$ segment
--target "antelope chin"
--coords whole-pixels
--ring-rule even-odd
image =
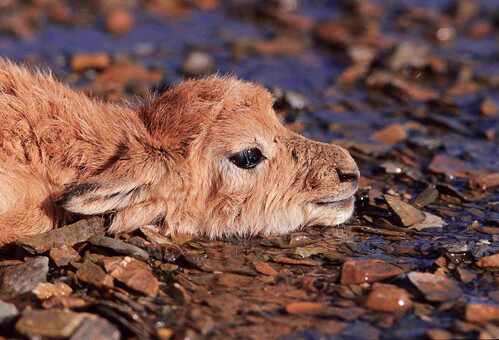
[[[315,225],[334,226],[345,222],[352,216],[354,209],[354,197],[353,195],[345,199],[337,200],[331,200],[330,198],[313,201],[309,205],[309,221],[306,225]]]

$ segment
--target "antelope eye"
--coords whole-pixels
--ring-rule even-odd
[[[244,150],[233,155],[229,157],[230,161],[240,168],[245,169],[251,169],[258,165],[261,161],[265,159],[261,152],[258,148],[250,148],[245,150]]]

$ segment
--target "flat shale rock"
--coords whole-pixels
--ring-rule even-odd
[[[105,53],[97,53],[93,54],[77,54],[72,57],[71,63],[71,67],[73,71],[77,72],[81,72],[90,69],[95,69],[100,70],[105,68],[109,66],[111,62],[111,58]]]
[[[126,242],[112,238],[99,235],[95,235],[88,240],[93,245],[111,249],[120,254],[127,255],[142,261],[148,260],[149,256],[148,252],[136,246]]]
[[[57,248],[53,248],[50,250],[49,255],[52,260],[58,267],[68,265],[70,261],[77,261],[81,258],[80,257],[79,255],[73,247],[68,247],[65,245],[62,246]]]
[[[76,313],[68,311],[56,310],[32,310],[23,314],[21,318],[16,323],[15,328],[18,333],[28,337],[37,336],[56,338],[66,338],[72,335],[76,328],[81,324],[85,317],[85,314]]]
[[[93,315],[89,315],[81,324],[71,337],[68,339],[73,340],[117,340],[121,338],[121,334],[117,327],[112,324],[105,319]]]
[[[382,195],[385,199],[389,206],[398,218],[402,226],[408,227],[413,225],[417,223],[423,222],[426,218],[424,213],[420,211],[411,205],[404,202],[390,195]]]
[[[482,257],[478,262],[477,260],[477,264],[479,267],[488,268],[495,268],[499,267],[499,253],[496,254]]]
[[[395,144],[406,139],[407,139],[408,135],[406,129],[402,125],[398,124],[393,124],[388,126],[382,130],[377,132],[373,134],[370,138],[374,140],[378,140],[388,144]]]
[[[16,241],[16,245],[20,246],[32,254],[38,254],[43,253],[53,248],[59,248],[63,246],[73,246],[74,244],[86,241],[95,234],[104,235],[103,219],[95,217],[87,220],[82,220],[68,226],[56,229],[40,234],[20,239]]]
[[[451,174],[457,177],[468,177],[468,174],[474,171],[475,169],[471,164],[463,161],[459,159],[442,155],[436,155],[428,166],[428,170],[435,173],[444,174]]]
[[[341,284],[358,284],[378,281],[404,273],[406,270],[398,266],[383,261],[378,259],[367,259],[365,260],[350,260],[345,262],[342,267],[341,276]]]
[[[327,306],[325,303],[313,302],[294,302],[287,304],[285,307],[285,311],[290,314],[315,314],[320,313],[325,310]]]
[[[453,280],[445,277],[428,273],[412,272],[408,274],[408,278],[413,285],[421,292],[428,301],[437,302],[443,302],[452,301],[458,298],[462,295],[462,291]]]
[[[414,224],[409,227],[409,229],[421,230],[429,228],[438,228],[442,227],[446,224],[444,220],[438,216],[425,212],[423,212],[423,213],[425,217],[424,221]]]
[[[470,322],[481,324],[485,324],[491,321],[495,321],[499,320],[499,307],[491,305],[485,304],[471,303],[466,305],[465,310],[465,319]]]
[[[375,311],[395,313],[404,313],[411,308],[413,304],[408,292],[405,290],[392,285],[382,284],[377,283],[373,285],[373,289],[366,298],[365,307]]]
[[[47,257],[38,257],[22,264],[6,268],[0,274],[0,296],[6,295],[7,296],[13,296],[24,293],[31,292],[40,282],[44,282],[48,273],[49,267],[48,268],[49,260]]]
[[[16,307],[14,305],[0,300],[0,326],[3,322],[8,321],[16,315],[17,315],[18,311]]]
[[[260,273],[265,275],[272,276],[277,276],[278,274],[278,272],[267,263],[265,262],[253,262],[252,264],[255,270]]]
[[[146,263],[139,261],[127,256],[128,257],[115,257],[102,259],[102,262],[107,273],[130,288],[136,291],[149,296],[156,296],[159,288],[159,282],[154,276],[150,267]]]
[[[88,284],[91,284],[97,287],[107,287],[109,288],[114,286],[112,277],[106,274],[102,268],[87,259],[81,265],[76,272],[76,276],[78,280]]]

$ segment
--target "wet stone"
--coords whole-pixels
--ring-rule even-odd
[[[195,77],[204,75],[209,73],[215,66],[213,58],[208,54],[204,52],[198,51],[194,51],[189,53],[182,63],[181,68],[182,72],[187,75]]]
[[[25,313],[22,316],[16,323],[15,328],[17,332],[25,336],[37,336],[57,338],[66,338],[72,335],[76,328],[81,324],[85,317],[85,314],[81,314],[68,311],[52,310],[33,310]]]
[[[10,321],[13,317],[17,315],[18,311],[14,304],[3,302],[5,301],[0,300],[0,325],[5,322],[6,322]]]
[[[114,286],[112,277],[106,274],[103,269],[89,260],[85,260],[76,272],[76,276],[79,281],[99,287],[107,287],[109,288]]]
[[[471,303],[466,305],[465,310],[465,319],[470,322],[481,324],[485,324],[492,321],[499,321],[499,307],[491,305],[485,304]]]
[[[467,282],[472,280],[476,278],[476,274],[472,271],[459,267],[457,268],[457,273],[459,280],[463,282]]]
[[[92,315],[88,315],[87,317],[69,339],[72,340],[119,340],[121,337],[119,329],[115,326],[105,319]]]
[[[120,254],[127,255],[135,258],[138,260],[145,261],[149,259],[149,254],[144,250],[138,247],[126,242],[108,237],[103,236],[99,235],[95,235],[88,240],[93,245],[111,249]]]
[[[435,173],[444,174],[449,174],[453,175],[457,177],[468,177],[468,174],[475,170],[471,164],[456,158],[440,155],[438,155],[433,158],[431,162],[428,166],[428,170],[429,170]]]
[[[19,265],[6,268],[0,272],[0,296],[6,295],[7,296],[13,296],[25,293],[30,292],[41,282],[45,282],[48,273],[49,267],[48,268],[49,260],[47,257],[38,257]]]
[[[479,112],[484,116],[488,116],[488,117],[497,115],[499,113],[499,109],[496,103],[489,97],[485,97],[482,101],[479,107]]]
[[[324,311],[321,315],[329,317],[336,317],[346,321],[350,321],[357,320],[358,318],[366,313],[366,310],[362,308],[358,307],[330,307],[325,311]]]
[[[324,303],[312,302],[294,302],[287,304],[285,307],[285,311],[290,314],[315,314],[320,313],[326,309],[326,305]]]
[[[341,284],[358,284],[378,281],[404,273],[406,270],[398,266],[376,259],[368,259],[364,260],[350,260],[345,262],[342,267],[341,276]]]
[[[425,217],[425,220],[419,223],[417,223],[409,227],[409,229],[421,230],[429,228],[438,228],[442,227],[446,224],[444,220],[438,216],[431,214],[427,212],[423,212]]]
[[[58,248],[52,248],[49,253],[49,255],[52,260],[59,267],[68,265],[70,261],[76,261],[80,260],[80,256],[79,255],[73,247],[68,247],[64,245]]]
[[[102,262],[107,273],[112,277],[121,282],[130,288],[136,291],[149,296],[156,296],[159,288],[159,282],[154,276],[150,267],[146,263],[139,261],[127,256],[128,257],[115,257],[102,259]]]
[[[401,201],[393,196],[388,195],[384,195],[384,197],[389,206],[398,218],[401,225],[406,227],[411,226],[417,223],[423,222],[425,220],[425,216],[422,212],[415,208],[411,205]]]
[[[412,307],[412,301],[407,291],[392,285],[382,284],[377,283],[373,285],[372,290],[367,297],[365,303],[365,307],[375,311],[397,313],[404,313]]]
[[[402,125],[398,124],[393,124],[388,126],[382,130],[375,133],[370,138],[374,140],[378,140],[388,144],[395,144],[404,140],[407,139],[408,135],[406,129]]]
[[[429,204],[433,202],[437,199],[439,194],[438,190],[435,187],[431,186],[429,187],[428,187],[416,197],[412,204],[416,207],[418,208],[422,208]]]
[[[462,294],[461,290],[454,281],[446,277],[436,275],[428,273],[412,272],[408,274],[408,278],[413,285],[421,292],[428,301],[437,302],[441,302],[452,301],[460,297]]]
[[[267,263],[265,262],[253,262],[253,266],[257,272],[258,272],[265,275],[272,276],[277,276],[278,274],[278,272]]]
[[[107,31],[113,34],[118,35],[122,35],[126,33],[132,29],[134,25],[134,16],[129,12],[125,10],[119,9],[118,10],[114,10],[109,14],[105,20],[105,27]]]
[[[449,332],[444,330],[438,329],[430,329],[432,330],[428,330],[426,333],[427,338],[431,340],[449,340],[453,339],[453,337],[452,333]]]
[[[249,284],[254,281],[254,278],[248,276],[233,274],[227,273],[223,273],[225,274],[220,274],[217,279],[217,283],[220,285],[225,286],[231,288],[238,287],[242,285],[246,285]]]
[[[73,71],[77,72],[81,72],[90,69],[95,69],[100,70],[105,68],[110,65],[111,61],[110,57],[104,53],[98,53],[94,54],[77,54],[72,57],[71,63],[71,67]]]
[[[499,186],[499,172],[495,172],[497,173],[493,173],[480,175],[470,179],[469,183],[469,187],[474,188],[481,190],[487,190]]]
[[[105,233],[102,218],[95,217],[87,220],[82,220],[70,225],[43,233],[17,240],[16,244],[22,247],[29,252],[33,254],[38,254],[43,253],[53,248],[59,248],[65,245],[68,247],[75,245],[73,244],[84,242],[94,235],[102,235]]]
[[[499,267],[499,253],[496,254],[482,257],[477,263],[478,266],[484,268],[495,268]]]

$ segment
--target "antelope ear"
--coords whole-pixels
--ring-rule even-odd
[[[69,190],[61,196],[57,203],[65,209],[70,212],[86,215],[90,215],[101,214],[122,209],[131,205],[140,203],[147,199],[150,184],[122,183],[116,184],[93,182],[89,182],[77,185]]]
[[[151,187],[155,179],[159,172],[153,164],[126,164],[132,162],[132,160],[127,160],[123,163],[115,164],[94,177],[90,177],[86,182],[71,187],[57,200],[57,204],[61,206],[66,210],[70,212],[86,215],[93,215],[106,213],[116,211],[145,201],[149,199],[151,195]]]

